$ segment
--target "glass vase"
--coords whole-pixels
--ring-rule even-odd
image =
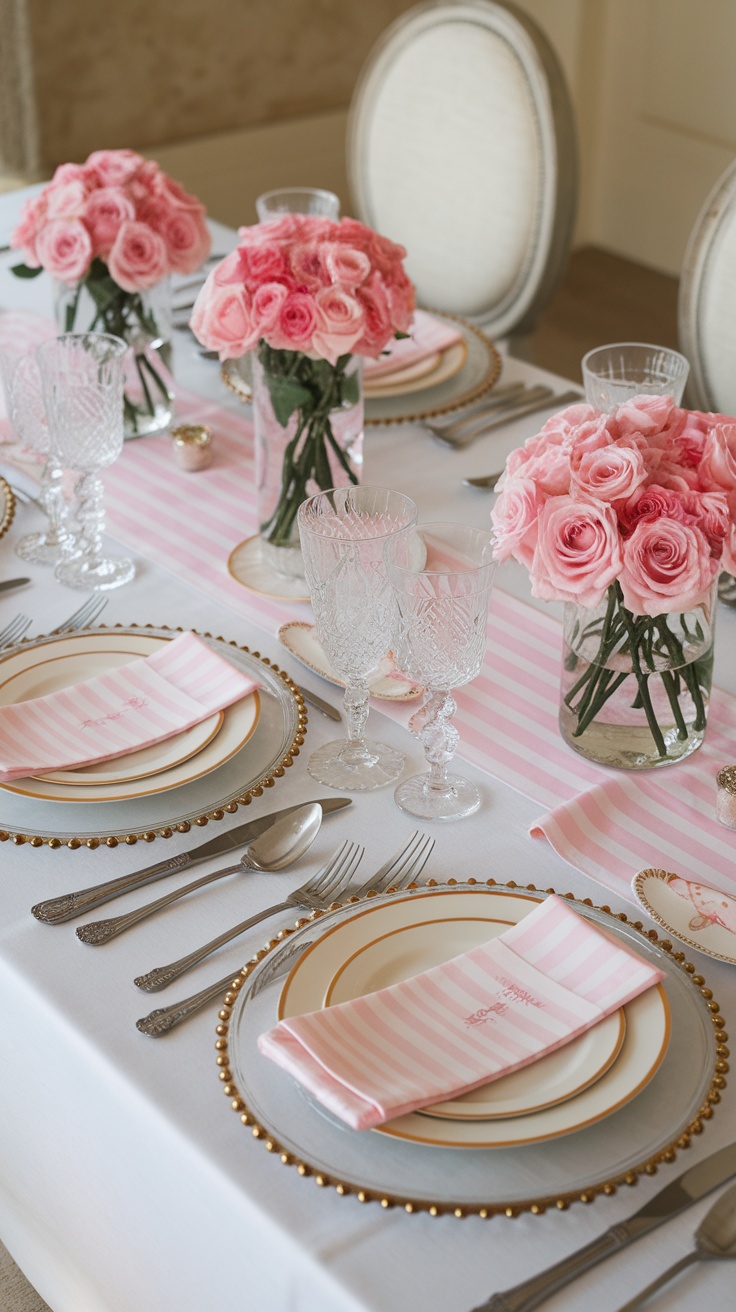
[[[263,561],[278,574],[291,578],[305,578],[297,520],[298,507],[308,498],[330,488],[359,484],[362,467],[363,425],[362,356],[342,355],[334,365],[298,352],[273,349],[262,341],[251,357],[259,524]]]
[[[126,357],[123,407],[125,439],[151,435],[164,431],[170,426],[174,412],[174,397],[172,373],[172,302],[170,278],[165,278],[148,290],[133,293],[125,291],[116,284],[100,261],[95,261],[86,279],[75,285],[57,284],[55,303],[57,324],[60,332],[104,332],[122,338],[130,348]]]
[[[624,606],[619,583],[612,583],[599,607],[590,610],[568,602],[565,612],[559,724],[563,738],[575,751],[598,764],[632,770],[663,767],[687,757],[701,745],[705,734],[712,677],[716,590],[714,585],[706,601],[691,610],[650,616],[635,615]]]

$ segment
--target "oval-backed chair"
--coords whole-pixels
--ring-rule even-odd
[[[706,201],[693,228],[687,247],[681,277],[678,308],[680,348],[691,364],[688,395],[692,405],[699,409],[736,415],[736,160],[721,176]]]
[[[564,270],[574,223],[577,188],[577,154],[573,112],[559,60],[541,31],[524,13],[495,0],[448,0],[416,6],[386,30],[366,62],[354,94],[348,128],[348,170],[356,212],[363,221],[408,248],[407,270],[417,286],[419,304],[464,316],[495,337],[529,333]]]

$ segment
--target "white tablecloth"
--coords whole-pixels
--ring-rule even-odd
[[[327,821],[300,874],[248,875],[216,885],[100,949],[79,944],[71,926],[40,926],[28,912],[37,900],[123,873],[192,845],[186,837],[97,852],[0,847],[0,1054],[0,1236],[55,1312],[201,1312],[212,1306],[284,1312],[460,1312],[558,1260],[641,1206],[682,1168],[734,1139],[733,1091],[729,1087],[712,1123],[673,1166],[589,1207],[487,1221],[387,1212],[302,1179],[250,1137],[224,1098],[215,1067],[214,1009],[206,1009],[166,1038],[154,1042],[137,1033],[133,1022],[153,1006],[184,996],[239,965],[290,916],[230,945],[155,999],[134,989],[132,978],[270,903],[317,867],[345,836],[367,844],[366,862],[378,866],[414,828],[386,790],[356,798],[351,808]],[[527,833],[540,807],[468,765],[484,796],[481,811],[461,824],[436,828],[437,845],[426,875],[507,878],[558,888],[630,911]],[[461,487],[462,475],[500,467],[506,453],[536,429],[531,416],[459,453],[441,448],[416,426],[369,430],[366,443],[366,480],[403,489],[417,499],[422,519],[454,519],[487,525],[490,497]],[[286,657],[276,641],[240,612],[224,608],[142,560],[134,583],[111,594],[104,620],[205,628],[258,648],[329,699],[335,691]],[[610,1312],[685,1250],[712,1197],[589,1273],[545,1304],[551,1312]],[[0,628],[21,608],[34,617],[35,632],[48,632],[71,612],[78,597],[55,583],[48,571],[22,566],[33,577],[29,589],[0,599]],[[733,1274],[728,1265],[708,1264],[680,1277],[652,1308],[733,1310]],[[184,385],[234,406],[212,365],[183,337],[177,344],[177,373]],[[306,775],[306,751],[273,790],[227,824],[321,793]],[[736,692],[736,611],[720,610],[716,679]],[[0,269],[0,306],[49,307],[47,279],[22,284]],[[730,967],[693,954],[728,1018],[736,998],[736,976]],[[21,573],[12,544],[39,521],[35,511],[23,507],[0,549],[1,575]],[[422,754],[404,730],[372,709],[373,731],[403,748],[416,767]],[[528,596],[526,574],[506,566],[499,580],[509,591]],[[333,736],[328,721],[312,712],[307,749]],[[541,372],[517,361],[506,362],[504,378],[537,379]],[[153,893],[145,889],[99,915],[147,902]],[[0,204],[0,235],[8,227],[16,196]]]

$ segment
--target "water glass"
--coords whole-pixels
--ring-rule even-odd
[[[677,405],[681,403],[689,371],[689,364],[686,358],[672,349],[650,344],[622,342],[603,346],[588,352],[582,359],[582,371],[586,400],[600,410],[608,412],[637,395],[671,395]]]
[[[124,362],[127,346],[123,339],[104,333],[69,334],[44,342],[37,350],[52,447],[62,468],[76,473],[72,503],[67,514],[71,540],[64,543],[63,556],[56,568],[56,577],[67,586],[87,590],[111,589],[129,581],[136,573],[131,559],[109,558],[102,555],[102,537],[104,529],[103,487],[99,471],[113,463],[122,451]]]
[[[340,206],[339,197],[330,191],[308,187],[294,187],[269,191],[258,197],[255,202],[259,223],[266,223],[280,219],[285,215],[293,213],[325,217],[335,221],[339,220]]]
[[[386,546],[386,568],[397,604],[398,623],[394,651],[397,667],[427,688],[427,700],[409,722],[409,729],[423,745],[430,771],[403,781],[395,791],[395,800],[404,811],[424,819],[452,820],[471,815],[480,805],[480,795],[474,784],[447,771],[459,741],[458,731],[450,722],[457,708],[451,691],[472,681],[481,670],[486,648],[488,608],[495,569],[492,537],[488,532],[455,524],[437,523],[411,529],[394,537]]]
[[[315,615],[317,632],[333,670],[345,682],[344,707],[348,730],[348,739],[330,742],[311,755],[307,765],[308,773],[321,784],[349,791],[367,791],[395,781],[404,767],[404,755],[385,744],[364,738],[369,698],[368,677],[390,649],[395,623],[395,606],[384,563],[384,548],[387,540],[416,522],[417,508],[411,499],[397,492],[374,487],[353,485],[323,492],[302,503],[297,514],[306,577]]]
[[[49,527],[46,531],[24,535],[16,545],[15,552],[21,559],[35,564],[54,565],[61,559],[63,540],[65,536],[65,505],[62,489],[62,471],[55,453],[51,451],[50,433],[46,414],[40,370],[34,349],[20,345],[17,349],[6,343],[0,350],[0,369],[8,417],[17,439],[22,444],[20,457],[43,462],[39,499],[48,517]]]

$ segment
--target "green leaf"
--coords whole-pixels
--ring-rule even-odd
[[[297,410],[302,409],[306,414],[311,412],[314,408],[312,393],[291,377],[267,377],[268,388],[275,417],[282,427],[286,427],[290,418]]]
[[[42,267],[31,268],[23,263],[11,267],[11,272],[17,277],[25,279],[32,279],[40,275],[43,271]]]

